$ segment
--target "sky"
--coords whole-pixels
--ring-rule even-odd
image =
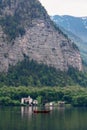
[[[47,11],[49,15],[56,15],[54,14],[61,15],[70,15],[78,17],[85,16],[87,16],[87,0],[39,0],[45,8]]]

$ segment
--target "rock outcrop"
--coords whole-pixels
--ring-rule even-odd
[[[56,29],[43,6],[42,6],[38,0],[2,0],[0,3],[0,72],[7,72],[9,68],[9,66],[16,65],[18,62],[23,60],[26,56],[38,62],[39,63],[47,64],[49,66],[56,67],[54,68],[59,69],[63,71],[67,70],[71,66],[81,71],[82,69],[82,65],[80,53],[78,49],[74,43],[70,40],[58,29]]]

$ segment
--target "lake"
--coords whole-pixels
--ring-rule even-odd
[[[87,108],[65,108],[63,107],[49,108],[47,108],[51,110],[51,112],[46,114],[39,113],[39,114],[32,113],[32,107],[0,107],[0,130],[87,130]],[[41,108],[36,108],[39,109]],[[35,109],[34,107],[33,109]]]

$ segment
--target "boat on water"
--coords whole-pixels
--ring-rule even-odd
[[[49,113],[51,111],[49,110],[33,110],[34,113]]]

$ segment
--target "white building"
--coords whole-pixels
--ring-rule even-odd
[[[30,106],[34,105],[38,105],[38,101],[37,100],[33,100],[29,95],[27,98],[22,98],[21,100],[21,104],[28,104]]]

